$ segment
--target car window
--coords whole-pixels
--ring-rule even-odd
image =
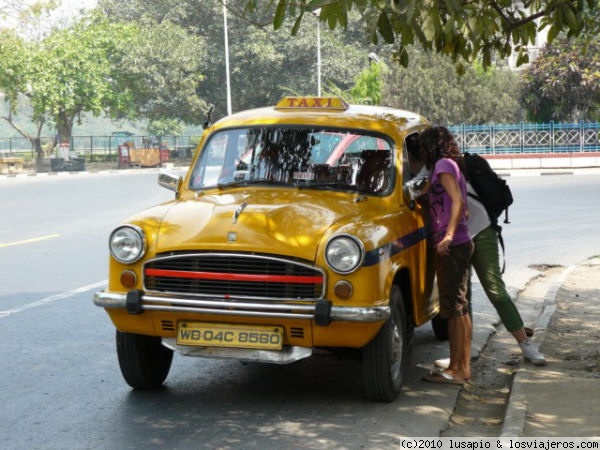
[[[403,178],[404,182],[408,181],[414,177],[421,169],[424,162],[420,154],[420,150],[419,137],[418,133],[413,133],[405,137],[403,149]]]
[[[220,131],[211,136],[202,149],[191,176],[190,188],[196,190],[217,187],[225,188],[246,184],[262,184],[266,186],[285,185],[296,187],[318,189],[348,190],[373,194],[385,194],[391,189],[393,178],[393,142],[385,136],[367,134],[363,131],[296,127],[255,127]]]

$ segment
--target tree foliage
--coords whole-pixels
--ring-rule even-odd
[[[0,33],[0,90],[12,106],[11,113],[25,113],[16,107],[18,98],[28,97],[39,133],[46,124],[55,125],[64,140],[68,140],[73,125],[88,115],[104,115],[117,119],[148,119],[148,129],[165,134],[176,131],[183,124],[202,124],[209,104],[215,105],[213,119],[226,115],[226,84],[223,3],[219,0],[100,0],[97,12],[66,28],[54,30],[40,40],[27,40],[15,33]],[[321,37],[321,70],[324,95],[340,95],[354,103],[384,104],[414,110],[439,123],[473,123],[514,121],[522,117],[511,90],[518,82],[504,70],[486,70],[477,62],[466,65],[464,78],[457,77],[452,56],[437,55],[416,45],[404,48],[413,63],[409,68],[385,63],[393,60],[395,48],[383,44],[373,45],[368,38],[368,12],[385,1],[376,2],[347,0],[344,28],[324,22],[341,4],[336,1],[295,3],[310,8],[321,7],[320,16],[303,14],[302,27],[290,13],[291,1],[285,9],[261,8],[271,2],[250,2],[246,0],[227,0],[227,11],[232,103],[235,111],[276,103],[284,95],[315,95],[317,90],[317,35]],[[370,64],[371,51],[380,56],[381,64]],[[278,29],[272,30],[276,17]]]
[[[389,68],[385,63],[372,61],[367,68],[363,69],[354,79],[354,85],[350,90],[348,99],[351,103],[377,105],[381,104],[383,96],[383,76],[389,72]]]
[[[120,89],[114,69],[120,62],[123,56],[118,50],[121,42],[128,41],[138,32],[132,27],[124,27],[104,22],[91,24],[83,21],[68,29],[56,30],[35,49],[31,62],[30,89],[25,94],[31,102],[33,109],[33,120],[37,122],[44,116],[54,124],[61,139],[68,142],[74,121],[87,112],[97,115],[112,107],[120,109],[132,101],[131,92]]]
[[[123,55],[113,68],[118,75],[119,89],[126,89],[130,94],[131,101],[126,104],[127,111],[121,105],[113,104],[109,110],[113,117],[143,118],[153,121],[160,121],[164,119],[175,119],[187,123],[200,123],[207,107],[206,102],[197,94],[197,88],[204,78],[203,72],[206,62],[206,46],[202,38],[188,33],[179,26],[169,21],[159,23],[149,18],[136,22],[127,22],[125,26],[134,26],[140,30],[129,38],[119,42],[119,52]]]
[[[283,21],[277,30],[271,29],[278,12],[264,1],[249,5],[248,0],[227,0],[232,103],[234,111],[275,103],[282,96],[288,94],[303,95],[316,94],[317,79],[316,26],[321,27],[323,93],[329,95],[339,95],[354,103],[382,103],[414,109],[445,123],[462,123],[506,122],[523,119],[522,111],[518,103],[517,77],[507,71],[494,68],[486,70],[477,62],[466,65],[464,80],[456,75],[451,57],[424,51],[417,45],[408,50],[414,63],[407,70],[392,63],[393,73],[372,73],[386,68],[384,61],[392,61],[393,49],[386,45],[374,46],[365,34],[365,19],[357,8],[348,9],[345,26],[331,30],[313,14],[304,14],[302,24],[290,38],[288,29],[294,26],[293,18],[279,15]],[[194,0],[100,0],[111,20],[137,20],[148,15],[159,23],[165,20],[173,21],[190,32],[203,37],[207,44],[208,64],[203,70],[207,77],[198,87],[199,96],[215,106],[215,117],[224,116],[226,88],[224,57],[225,52],[223,30],[223,4],[220,0],[204,1],[200,10]],[[379,53],[382,65],[369,64],[369,52]],[[321,19],[327,16],[326,9],[340,2],[329,1],[327,7],[321,2]]]
[[[182,122],[176,119],[172,119],[164,118],[150,121],[147,127],[148,133],[155,136],[176,135],[181,134],[183,127]]]
[[[203,42],[196,36],[190,35],[179,27],[166,22],[159,26],[153,21],[118,23],[109,21],[96,15],[89,15],[67,28],[55,29],[40,41],[27,41],[11,29],[0,34],[0,88],[10,105],[10,115],[4,119],[21,134],[29,139],[41,157],[39,134],[45,124],[54,125],[61,141],[69,142],[74,123],[88,114],[96,116],[103,114],[115,118],[160,120],[166,118],[188,121],[200,121],[206,105],[195,92],[202,77],[200,68],[204,62],[205,50]],[[20,95],[26,97],[31,107],[30,120],[37,125],[37,137],[30,134],[14,120]]]
[[[27,77],[21,76],[29,71],[30,61],[29,55],[31,51],[28,43],[21,38],[12,30],[4,30],[0,32],[0,61],[2,62],[0,66],[0,90],[4,95],[5,101],[9,103],[10,109],[10,114],[14,113],[16,107],[19,94],[27,89]]]
[[[557,121],[600,120],[600,43],[598,43],[598,33],[600,29],[600,11],[596,10],[588,15],[588,25],[583,33],[576,40],[562,36],[542,49],[537,59],[523,71],[522,103],[527,108],[530,119],[538,122]]]
[[[275,31],[269,26],[272,15],[258,11],[251,15],[243,10],[244,0],[227,0],[227,12],[232,108],[234,112],[267,104],[275,104],[283,95],[317,95],[317,27],[321,25],[322,86],[335,86],[345,91],[352,87],[354,77],[368,64],[368,53],[378,49],[374,46],[364,44],[364,37],[359,27],[354,25],[357,18],[351,18],[351,25],[347,31],[340,30],[332,31],[318,22],[316,17],[307,17],[306,26],[292,38],[284,29]],[[150,17],[160,25],[167,20],[179,25],[189,33],[202,38],[207,44],[207,59],[201,71],[206,76],[197,86],[197,94],[207,102],[214,105],[214,119],[226,115],[226,81],[223,4],[218,0],[204,0],[200,9],[197,0],[100,0],[100,7],[112,21],[140,20],[144,17]]]
[[[337,27],[346,28],[351,10],[358,10],[363,18],[366,30],[373,43],[378,43],[382,38],[385,43],[395,45],[395,56],[402,66],[407,66],[409,59],[407,49],[417,43],[426,50],[450,56],[461,74],[465,67],[463,61],[469,63],[481,57],[484,68],[492,65],[494,58],[506,58],[514,52],[518,53],[517,64],[528,63],[527,46],[535,43],[538,29],[547,28],[550,42],[563,30],[573,36],[579,34],[585,25],[585,9],[596,8],[597,0],[532,0],[515,2],[510,0],[449,1],[445,0],[285,0],[273,1],[245,0],[246,11],[254,11],[274,6],[272,22],[275,30],[285,25],[284,17],[292,17],[295,21],[291,29],[292,34],[297,33],[309,12],[319,11],[320,20],[332,29]]]
[[[600,116],[600,45],[596,42],[591,42],[584,52],[580,42],[572,42],[561,39],[543,49],[534,63],[523,72],[524,82],[522,100],[528,111],[531,119],[538,121],[560,121],[597,120]]]
[[[384,95],[387,105],[419,112],[434,123],[454,125],[464,123],[476,124],[491,123],[513,123],[524,119],[524,113],[519,104],[519,76],[506,68],[496,67],[485,68],[476,64],[468,67],[464,75],[460,76],[455,72],[450,58],[413,48],[410,56],[413,62],[408,68],[393,64],[390,72],[384,79]]]
[[[24,40],[13,31],[5,32],[0,38],[0,59],[12,63],[0,65],[0,88],[9,104],[10,115],[4,119],[20,133],[31,141],[40,158],[42,154],[39,136],[44,125],[50,123],[55,125],[61,140],[68,142],[74,121],[84,113],[98,114],[105,108],[116,105],[122,105],[132,101],[127,92],[116,88],[117,79],[113,71],[114,58],[118,57],[117,42],[122,42],[132,33],[132,29],[107,23],[93,24],[82,22],[70,29],[56,29],[40,42]],[[20,95],[27,98],[31,109],[30,120],[37,125],[37,136],[32,136],[19,126],[13,117],[18,114],[17,106]]]

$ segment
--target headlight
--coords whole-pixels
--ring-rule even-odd
[[[145,254],[146,248],[146,241],[145,236],[141,228],[133,225],[126,225],[118,228],[113,231],[110,237],[109,244],[111,255],[121,263],[129,264],[137,261]]]
[[[361,242],[355,237],[348,235],[339,235],[332,238],[328,243],[325,250],[325,256],[327,264],[336,272],[342,274],[347,274],[356,270],[362,263],[364,256],[364,250]]]

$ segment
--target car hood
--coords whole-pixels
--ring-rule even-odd
[[[263,252],[290,255],[307,260],[314,260],[316,252],[324,234],[335,224],[356,223],[352,218],[359,214],[355,195],[350,195],[310,190],[265,190],[241,191],[201,195],[197,198],[177,201],[165,213],[161,222],[156,242],[156,253],[201,250],[255,252]]]

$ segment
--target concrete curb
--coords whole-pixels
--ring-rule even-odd
[[[526,387],[530,382],[530,371],[521,366],[514,375],[507,405],[500,437],[517,437],[522,436],[525,427],[527,408],[527,400]],[[560,273],[558,277],[550,279],[546,282],[547,288],[544,298],[542,310],[535,325],[535,333],[532,339],[539,349],[545,338],[545,335],[556,307],[557,296],[560,288],[568,276],[577,266],[573,265],[568,267]]]

